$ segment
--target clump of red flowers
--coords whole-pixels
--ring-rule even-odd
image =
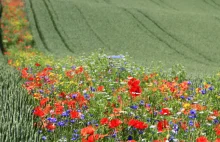
[[[128,125],[138,129],[141,130],[148,128],[148,125],[145,123],[139,120],[135,119],[131,119],[130,121],[129,119]]]
[[[132,97],[136,97],[141,95],[142,91],[142,90],[140,86],[140,80],[137,79],[132,77],[129,77],[128,85],[129,87],[129,92]]]

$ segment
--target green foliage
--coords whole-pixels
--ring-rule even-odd
[[[37,47],[44,51],[52,52],[58,57],[64,57],[68,55],[78,56],[85,52],[88,55],[100,48],[104,49],[106,54],[125,54],[126,51],[137,64],[142,64],[145,66],[150,66],[152,61],[157,62],[162,61],[166,68],[170,68],[175,64],[181,64],[185,66],[187,71],[194,76],[206,74],[210,75],[219,69],[219,59],[220,50],[218,50],[220,32],[214,29],[219,28],[219,14],[218,5],[212,2],[195,1],[187,0],[176,0],[175,2],[168,0],[119,0],[113,0],[109,1],[105,0],[69,0],[65,1],[55,0],[26,0],[27,12],[31,23],[31,27]]]
[[[36,142],[40,141],[40,139],[39,135],[33,125],[33,116],[32,114],[33,106],[35,103],[32,97],[28,95],[26,91],[21,87],[21,78],[18,72],[17,72],[13,69],[5,64],[1,64],[0,67],[0,117],[0,141],[5,142]]]

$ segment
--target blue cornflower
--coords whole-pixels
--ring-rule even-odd
[[[179,127],[176,123],[175,125],[174,123],[172,132],[175,134],[177,134],[179,129]]]
[[[145,105],[145,103],[142,99],[140,102],[140,105]]]
[[[215,124],[219,123],[219,120],[218,119],[214,119],[213,122]]]
[[[90,89],[93,93],[94,92],[96,91],[94,87],[90,87]]]
[[[215,87],[211,86],[209,88],[210,91],[214,90],[214,88]]]
[[[135,116],[135,119],[139,119],[141,117],[139,116]]]
[[[116,138],[117,134],[115,133],[111,136],[114,138]]]
[[[84,95],[85,99],[89,100],[90,98],[90,96],[89,95],[85,93]]]
[[[65,117],[69,116],[69,112],[67,111],[65,111],[60,115]]]
[[[79,134],[74,133],[71,139],[72,140],[74,141],[75,140],[79,139]]]
[[[58,121],[57,120],[56,118],[49,117],[51,118],[47,118],[47,119],[50,123],[54,123]]]
[[[168,140],[169,141],[173,141],[173,140],[175,137],[171,135]]]
[[[83,119],[81,120],[85,119],[85,115],[81,114],[80,119]]]
[[[189,98],[188,96],[186,100],[188,101],[193,100],[193,97],[189,96]]]
[[[92,123],[91,122],[87,122],[87,125],[91,125]]]
[[[194,122],[191,120],[189,120],[189,126],[194,126]]]
[[[139,107],[137,105],[133,105],[129,107],[133,109],[135,110]]]
[[[59,121],[58,124],[58,126],[65,126],[65,122],[63,121]]]
[[[191,112],[190,113],[189,118],[191,119],[195,119],[196,117],[196,111],[197,110],[193,109],[189,111]]]
[[[77,94],[72,94],[72,98],[75,99],[77,96]]]
[[[43,93],[45,92],[41,89],[40,88],[39,93],[43,94],[41,93]]]
[[[132,136],[129,135],[127,140],[130,141],[128,140],[133,140]]]
[[[182,99],[186,98],[182,95],[182,96],[179,97]]]
[[[193,83],[190,81],[188,81],[188,85],[191,85]]]
[[[75,137],[72,137],[71,140],[74,141],[79,139]]]
[[[145,132],[143,130],[139,130],[138,132],[139,134],[143,134]]]
[[[69,121],[72,123],[75,123],[76,121],[77,120],[73,119]]]
[[[88,108],[89,107],[85,105],[81,106],[83,107],[83,110],[87,110]]]
[[[193,115],[197,114],[196,113],[196,111],[197,110],[194,109],[190,110],[190,114]]]
[[[120,59],[125,57],[122,55],[111,55],[113,56],[108,56],[108,58],[116,59]]]
[[[200,92],[203,94],[206,94],[206,89],[204,89]]]
[[[147,107],[151,107],[151,104],[146,104]]]
[[[42,133],[42,130],[39,130],[38,133]]]
[[[73,69],[71,70],[75,70],[76,68],[76,66],[74,64],[71,68]]]
[[[42,140],[46,140],[48,138],[46,136],[42,136]]]

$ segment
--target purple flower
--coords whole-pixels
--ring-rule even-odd
[[[63,121],[59,121],[58,124],[58,126],[65,126],[65,122]]]
[[[77,96],[77,94],[72,94],[72,98],[75,99]]]
[[[190,110],[190,114],[193,115],[197,114],[196,113],[196,111],[197,110],[194,109]]]
[[[133,109],[135,110],[139,107],[137,105],[133,105],[129,107]]]
[[[42,140],[46,140],[48,138],[46,136],[42,136]]]
[[[130,141],[128,140],[133,140],[132,136],[129,135],[127,140]]]
[[[193,83],[190,81],[188,81],[188,85],[191,85]]]
[[[193,126],[194,124],[195,123],[191,120],[189,120],[189,126]]]
[[[47,119],[50,123],[54,123],[58,121],[57,120],[56,118],[49,117],[51,118],[47,118]]]
[[[200,92],[203,94],[206,94],[206,89],[204,89]]]
[[[210,91],[214,90],[214,88],[215,87],[211,86],[209,88]]]
[[[69,112],[67,111],[65,111],[60,115],[65,117],[69,116]]]
[[[144,105],[145,104],[143,100],[141,100],[140,103],[140,105]]]

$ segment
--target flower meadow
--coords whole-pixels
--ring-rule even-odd
[[[3,9],[1,25],[6,57],[10,66],[19,71],[22,83],[21,87],[34,99],[32,115],[33,119],[33,131],[37,130],[42,140],[50,142],[57,141],[79,141],[86,142],[105,141],[113,142],[117,141],[122,142],[149,142],[190,142],[194,141],[199,142],[220,142],[220,113],[219,104],[220,94],[219,90],[220,86],[220,74],[215,75],[201,79],[187,79],[186,74],[181,66],[177,65],[170,70],[164,71],[159,68],[145,68],[132,63],[128,56],[118,55],[107,55],[103,53],[93,53],[89,56],[83,56],[79,58],[75,58],[70,56],[63,59],[57,59],[51,55],[46,55],[32,47],[34,42],[29,27],[22,0],[2,0]]]

